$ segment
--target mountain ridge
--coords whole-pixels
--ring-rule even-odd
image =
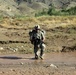
[[[76,0],[0,0],[0,15],[5,16],[9,16],[22,15],[34,15],[36,11],[37,12],[40,11],[44,9],[46,9],[46,10],[52,7],[52,4],[56,9],[60,9],[58,10],[66,8],[67,9],[68,9],[72,7],[75,7],[76,5]]]

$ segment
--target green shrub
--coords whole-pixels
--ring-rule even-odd
[[[37,13],[35,13],[35,17],[46,15],[47,15],[47,11],[43,9],[43,10]]]
[[[49,8],[48,13],[47,11],[48,15],[56,15],[56,10],[53,8]]]
[[[76,15],[76,6],[74,7],[73,7],[67,10],[67,11],[69,14],[70,15]]]
[[[49,11],[44,11],[44,10],[35,14],[35,17],[46,15],[51,15],[49,16],[53,15],[57,16],[55,15],[60,16],[73,15],[76,15],[76,7],[73,7],[67,10],[66,9],[58,10],[60,11],[57,10],[53,7],[52,7],[47,10]]]

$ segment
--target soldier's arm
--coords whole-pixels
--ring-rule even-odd
[[[45,39],[45,36],[42,32],[42,40],[44,43]]]

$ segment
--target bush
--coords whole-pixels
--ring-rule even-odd
[[[73,15],[76,15],[76,7],[73,7],[67,10],[65,9],[63,9],[59,11],[57,10],[53,7],[52,7],[47,10],[49,11],[44,11],[44,10],[35,14],[35,17],[46,15],[51,15],[49,16],[53,15],[57,16],[55,15],[60,16]]]
[[[56,10],[53,8],[49,8],[48,13],[47,11],[48,15],[56,15]]]
[[[73,7],[67,10],[67,11],[69,14],[70,15],[76,15],[76,6],[74,7]]]
[[[46,15],[47,15],[47,11],[44,10],[44,8],[41,12],[35,13],[35,17]]]
[[[54,16],[59,15],[63,15],[65,13],[61,13],[63,12],[57,10],[54,8],[50,8],[48,11],[48,15],[56,15]]]
[[[69,10],[63,9],[59,11],[55,10],[55,8],[50,8],[48,11],[48,15],[76,15],[76,7],[71,7],[73,8],[67,9]]]

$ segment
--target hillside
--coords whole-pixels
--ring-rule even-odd
[[[21,15],[34,15],[36,11],[37,12],[42,11],[44,8],[46,10],[53,5],[55,8],[60,10],[61,9],[67,8],[68,9],[72,7],[75,7],[76,5],[76,0],[0,0],[0,15],[6,16],[10,16]]]
[[[38,18],[34,17],[28,18],[24,17],[20,18],[14,18],[4,17],[3,20],[0,20],[0,54],[13,53],[33,53],[33,45],[30,43],[29,38],[29,31],[37,24],[39,24],[43,30],[44,29],[46,32],[46,36],[45,34],[46,39],[45,41],[46,47],[46,51],[47,53],[50,52],[48,53],[53,52],[61,52],[72,51],[76,51],[76,17],[74,16],[68,16],[70,17],[66,16],[65,17],[63,16],[52,16],[48,17],[44,16],[46,17],[36,17]]]

